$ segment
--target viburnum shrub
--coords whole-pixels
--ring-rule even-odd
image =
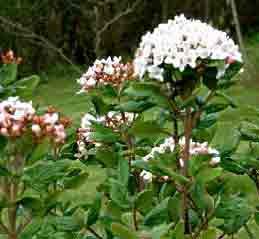
[[[255,238],[248,225],[254,211],[256,221],[259,213],[250,206],[245,195],[234,191],[229,186],[229,180],[236,174],[247,174],[258,184],[258,174],[256,159],[243,160],[237,149],[241,139],[256,141],[256,126],[246,122],[236,126],[232,125],[224,132],[224,137],[219,137],[218,115],[227,108],[235,108],[237,104],[226,94],[228,89],[237,82],[233,77],[242,69],[242,57],[237,46],[227,34],[197,20],[188,20],[182,14],[164,24],[160,24],[154,31],[143,36],[133,61],[125,63],[120,57],[111,57],[96,61],[78,81],[81,88],[78,93],[86,95],[91,106],[81,120],[81,124],[76,131],[69,129],[70,121],[52,107],[45,109],[33,107],[31,102],[26,102],[16,97],[8,98],[0,102],[0,155],[1,209],[0,232],[10,239],[50,239],[72,238],[83,239],[199,239],[218,239],[236,235],[243,227],[251,238]],[[101,170],[104,175],[93,178],[87,176],[95,170]],[[92,201],[84,197],[89,184]],[[3,69],[10,66],[9,61],[3,60]],[[96,192],[90,185],[91,180],[97,185]],[[249,145],[249,150],[255,150],[254,142]],[[11,87],[16,92],[16,83]],[[17,65],[17,59],[10,62]],[[256,157],[256,150],[252,156]]]
[[[251,234],[247,224],[253,212],[244,196],[227,191],[229,165],[228,160],[234,153],[237,148],[223,145],[214,138],[218,113],[229,107],[236,106],[230,97],[226,95],[226,90],[237,82],[234,77],[242,68],[242,57],[238,47],[227,34],[197,20],[190,20],[181,15],[165,24],[161,24],[153,31],[143,36],[132,63],[123,63],[120,57],[97,60],[78,81],[81,86],[80,93],[86,93],[93,106],[83,118],[77,133],[77,149],[74,157],[87,165],[98,164],[106,169],[107,176],[105,182],[98,187],[99,192],[95,201],[83,208],[86,212],[83,232],[90,238],[150,238],[154,239],[163,238],[224,238],[228,235],[234,235],[243,227]]]
[[[59,199],[62,193],[65,193],[72,188],[76,188],[80,181],[85,181],[88,175],[85,167],[82,163],[69,160],[69,152],[65,149],[69,147],[69,130],[71,123],[70,119],[66,117],[56,109],[52,107],[44,108],[39,107],[35,108],[30,101],[25,101],[17,96],[9,96],[17,94],[28,99],[32,94],[39,81],[39,76],[33,76],[17,80],[17,67],[21,60],[15,57],[12,51],[8,51],[7,53],[2,55],[2,64],[0,70],[1,97],[6,98],[0,101],[0,235],[1,238],[15,239],[21,238],[28,239],[39,234],[39,239],[42,234],[49,239],[52,234],[56,239],[59,235],[54,228],[61,215],[69,215],[70,205]]]
[[[69,185],[74,179],[68,174],[77,169],[77,174],[81,172],[80,168],[76,167],[72,162],[61,157],[62,153],[62,148],[67,136],[66,130],[70,123],[69,119],[61,116],[56,110],[50,108],[44,113],[40,113],[33,107],[31,102],[26,102],[22,101],[17,97],[9,97],[8,99],[0,102],[0,162],[1,212],[0,227],[1,233],[6,235],[9,239],[24,238],[32,238],[26,234],[26,228],[31,226],[35,227],[35,221],[43,225],[43,218],[56,210],[55,198],[55,194],[71,187]]]

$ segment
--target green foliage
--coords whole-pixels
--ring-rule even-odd
[[[224,219],[224,223],[218,227],[221,229],[226,233],[228,234],[232,234],[237,232],[243,226],[248,222],[251,216],[251,209],[248,204],[246,200],[240,197],[236,196],[233,197],[229,199],[223,199],[216,210],[216,217],[219,218]]]
[[[32,75],[32,76],[20,79],[19,80],[17,76],[18,74],[18,66],[16,63],[6,64],[0,65],[0,99],[2,99],[8,96],[13,96],[11,95],[20,96],[24,98],[30,98],[33,94],[40,82],[40,78],[36,75]]]

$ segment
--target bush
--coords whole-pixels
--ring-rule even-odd
[[[152,33],[148,33],[143,37],[133,62],[123,63],[120,57],[97,60],[78,81],[81,87],[80,93],[86,93],[92,105],[91,111],[82,118],[81,127],[69,137],[66,130],[70,124],[68,119],[60,116],[56,109],[50,108],[43,114],[41,108],[36,110],[30,103],[23,102],[16,98],[10,98],[0,103],[1,165],[1,184],[6,193],[2,195],[2,215],[1,230],[11,238],[136,238],[222,238],[226,235],[235,235],[243,226],[252,238],[253,236],[247,225],[253,214],[258,222],[258,211],[248,204],[245,195],[228,193],[228,171],[237,174],[247,174],[258,185],[256,150],[253,145],[258,141],[257,126],[248,122],[228,128],[223,137],[218,135],[215,126],[219,113],[229,107],[236,107],[235,103],[224,91],[236,83],[234,77],[242,68],[242,57],[237,46],[226,34],[196,20],[189,20],[181,15],[165,24],[159,25]],[[105,170],[106,177],[99,186],[92,202],[63,200],[65,193],[69,193],[88,182],[88,168],[92,165],[97,165]],[[248,153],[240,156],[236,151],[239,144],[242,139],[251,141]]]

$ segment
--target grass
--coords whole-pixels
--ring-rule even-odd
[[[35,93],[35,101],[41,105],[45,106],[47,105],[51,105],[55,107],[66,115],[70,117],[77,122],[81,117],[89,108],[89,104],[87,100],[85,95],[81,94],[77,94],[79,87],[75,80],[80,76],[73,72],[70,67],[66,67],[58,65],[50,71],[43,74],[43,82],[40,86]],[[45,77],[48,76],[48,78]]]

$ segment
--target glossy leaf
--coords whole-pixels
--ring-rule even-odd
[[[137,235],[135,234],[133,230],[121,224],[117,223],[112,223],[111,228],[112,233],[116,236],[117,236],[121,239],[138,239]]]

